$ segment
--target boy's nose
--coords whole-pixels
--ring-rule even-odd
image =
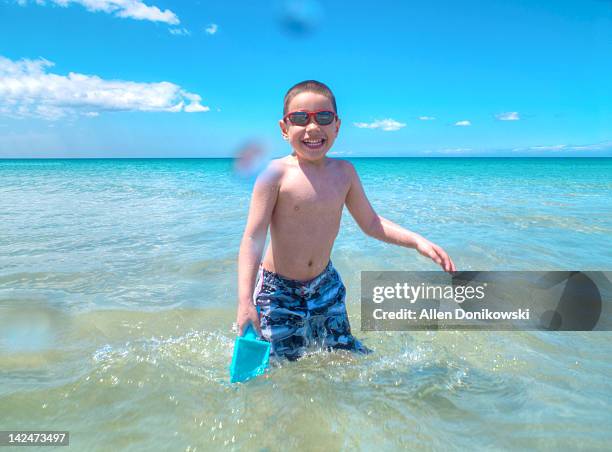
[[[306,130],[318,129],[318,125],[314,119],[315,118],[311,118],[309,122],[306,126]]]

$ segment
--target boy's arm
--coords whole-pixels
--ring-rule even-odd
[[[256,180],[253,190],[246,227],[241,241],[238,262],[238,303],[237,322],[239,335],[243,335],[243,329],[248,325],[249,321],[252,322],[257,331],[260,333],[259,318],[252,300],[257,272],[259,267],[273,210],[276,203],[281,174],[281,169],[277,163],[273,162],[260,175]]]
[[[350,186],[345,202],[349,211],[361,229],[368,235],[383,241],[410,248],[414,248],[422,255],[431,259],[441,266],[445,271],[450,272],[456,271],[453,261],[441,247],[429,241],[418,234],[408,230],[376,214],[365,194],[362,184],[352,164],[346,162],[350,178]]]

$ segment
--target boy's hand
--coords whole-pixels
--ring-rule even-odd
[[[443,249],[439,246],[423,238],[419,238],[417,242],[416,250],[422,255],[431,259],[443,268],[444,271],[451,273],[456,271],[455,265],[451,259]]]
[[[257,333],[261,336],[261,330],[260,326],[259,317],[256,307],[255,307],[250,300],[249,302],[239,303],[238,311],[237,315],[238,335],[242,336],[249,323],[252,323]]]

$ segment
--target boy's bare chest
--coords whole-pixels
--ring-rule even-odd
[[[345,201],[348,188],[348,183],[340,177],[307,177],[302,174],[295,174],[284,179],[279,191],[279,195],[276,207],[286,213],[293,212],[294,215],[318,213],[319,214],[336,212],[341,209]]]

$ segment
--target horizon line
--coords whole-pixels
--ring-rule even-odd
[[[573,155],[567,155],[563,156],[557,155],[544,156],[540,155],[528,156],[523,155],[507,156],[501,156],[485,155],[481,156],[467,155],[463,156],[459,155],[447,156],[440,156],[331,156],[328,158],[351,159],[392,159],[396,158],[407,159],[519,159],[523,158],[544,159],[560,158],[575,159],[579,158],[598,159],[607,159],[612,158],[612,155],[597,156],[591,155],[585,155],[581,156]],[[234,160],[238,157],[145,157],[49,157],[4,157],[0,156],[0,161],[5,160],[168,160],[172,159],[177,160]],[[283,157],[274,157],[274,159]]]

